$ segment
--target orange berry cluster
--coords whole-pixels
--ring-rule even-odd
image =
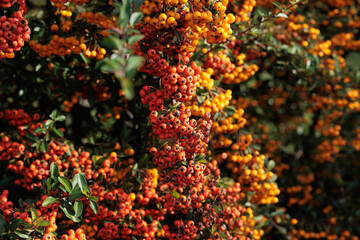
[[[106,30],[109,29],[116,27],[116,18],[114,17],[108,18],[104,15],[100,13],[86,12],[82,12],[79,16],[79,18],[86,20],[87,23],[92,23],[97,25],[105,30],[100,32],[98,33],[104,36],[108,36],[109,34]]]
[[[244,111],[242,108],[238,108],[234,114],[232,116],[221,121],[221,123],[215,122],[212,127],[217,134],[224,133],[228,133],[232,134],[239,131],[240,129],[244,127],[247,122],[245,118],[243,117],[244,113]],[[234,150],[238,150],[236,146],[233,147]]]
[[[239,49],[241,48],[237,45],[235,41],[231,41],[228,45],[230,49],[236,47],[231,53],[237,55],[235,59],[235,64],[231,62],[230,58],[226,55],[230,53],[230,52],[226,50],[217,52],[215,56],[212,52],[208,53],[204,61],[204,67],[207,68],[207,73],[211,73],[211,75],[214,75],[216,80],[222,78],[221,81],[226,84],[238,84],[249,79],[252,75],[253,76],[258,69],[258,65],[252,64],[246,67],[244,65],[244,61],[246,57],[244,53],[239,54]],[[237,42],[238,44],[242,42]]]
[[[355,132],[356,137],[353,139],[351,143],[355,150],[360,151],[360,129],[356,129]]]
[[[257,1],[253,0],[247,0],[243,1],[240,5],[240,3],[233,0],[230,0],[229,3],[229,10],[235,14],[235,22],[244,22],[249,20],[250,18],[249,12],[250,14],[257,3]]]
[[[250,201],[254,203],[265,204],[277,203],[279,198],[275,197],[280,194],[280,190],[278,189],[276,184],[272,182],[267,182],[274,176],[273,172],[266,170],[265,165],[265,156],[255,152],[255,155],[248,154],[244,156],[238,155],[234,155],[230,157],[230,163],[226,165],[238,177],[237,179],[242,186],[243,198],[247,192],[253,192],[254,194]]]
[[[182,7],[183,4],[187,3],[187,0],[181,1],[176,0],[172,1],[167,1],[146,1],[140,6],[140,10],[146,15],[143,22],[138,24],[138,27],[146,27],[147,31],[145,32],[152,32],[156,30],[164,30],[157,33],[166,32],[171,36],[161,36],[157,34],[154,39],[159,38],[160,42],[169,49],[172,45],[182,52],[193,53],[198,44],[201,39],[206,39],[208,43],[217,43],[225,41],[232,32],[230,25],[236,20],[232,13],[225,14],[227,8],[228,2],[227,0],[215,3],[211,8],[208,2],[202,1],[194,2],[191,9],[188,6]],[[163,40],[164,37],[174,38],[172,29],[183,29],[182,31],[186,30],[186,34],[183,35],[178,44],[172,41]],[[167,6],[175,7],[175,10],[169,10],[161,12]],[[212,9],[217,11],[216,15],[211,11]]]
[[[313,49],[309,49],[309,53],[318,55],[320,57],[327,56],[331,55],[330,45],[331,47],[332,42],[329,40],[326,41],[315,45]]]
[[[51,39],[48,44],[44,45],[37,43],[32,39],[29,43],[30,47],[37,53],[39,53],[40,57],[46,57],[54,55],[63,56],[73,54],[71,53],[78,54],[83,53],[85,57],[91,58],[95,58],[98,60],[104,59],[103,58],[106,53],[106,49],[98,47],[92,50],[88,49],[85,43],[73,36],[64,38],[60,37],[57,35],[53,35]]]
[[[45,57],[55,55],[61,56],[70,55],[73,51],[75,54],[79,54],[83,51],[87,49],[85,44],[81,44],[79,40],[78,40],[74,37],[70,37],[64,38],[57,36],[59,35],[54,35],[48,44],[44,45],[37,43],[33,40],[29,41],[29,45],[37,54],[38,52],[41,57]]]
[[[12,6],[16,2],[19,4],[19,8],[9,16],[3,15],[5,16],[0,16],[0,59],[9,58],[14,58],[14,51],[18,51],[24,46],[25,42],[29,40],[31,31],[28,25],[28,21],[24,17],[25,13],[27,12],[27,8],[24,0],[20,0],[18,1],[0,1],[0,8],[7,8]]]
[[[83,33],[78,33],[74,36],[68,36],[70,31],[77,26],[78,19],[84,19],[89,24],[93,24],[97,26],[96,33],[102,36],[108,36],[109,34],[107,30],[116,26],[116,20],[113,16],[109,18],[100,13],[86,12],[82,12],[77,15],[74,21],[72,20],[68,20],[73,14],[74,10],[63,5],[69,1],[57,1],[54,5],[62,9],[54,13],[56,16],[59,12],[62,17],[60,20],[60,28],[58,24],[53,24],[50,26],[50,30],[55,33],[47,44],[38,43],[34,40],[30,41],[30,47],[37,53],[39,53],[40,57],[47,57],[55,55],[60,56],[70,55],[71,53],[78,54],[83,53],[86,58],[94,58],[97,60],[102,60],[106,54],[106,50],[97,44],[85,44],[85,33],[90,31],[86,28]],[[77,1],[75,2],[78,6],[89,1]],[[62,37],[62,35],[66,35],[66,37]],[[95,39],[97,38],[94,34]]]
[[[79,99],[79,97],[83,95],[84,94],[78,91],[76,91],[74,95],[71,97],[71,101],[65,100],[64,100],[62,104],[63,104],[64,108],[64,112],[70,112],[72,107],[73,107],[74,104],[78,103]]]
[[[308,43],[317,40],[320,34],[320,30],[310,26],[315,23],[311,22],[305,22],[305,16],[300,14],[291,14],[286,18],[279,18],[275,21],[279,24],[285,23],[287,28],[286,29],[280,28],[277,31],[275,28],[275,32],[277,40],[283,42],[281,43],[289,44],[290,39],[296,42],[305,48],[310,47]]]
[[[355,51],[359,49],[360,47],[360,41],[359,39],[355,39],[355,37],[354,33],[350,33],[340,33],[336,35],[334,35],[331,39],[332,45],[335,46],[341,47],[343,49],[347,50],[351,50]]]
[[[211,68],[202,68],[201,75],[200,73],[200,78],[196,85],[198,87],[200,87],[201,86],[210,90],[214,87],[214,79],[213,79],[210,77],[214,74],[214,70]]]
[[[191,109],[192,115],[201,117],[205,115],[208,111],[209,112],[213,114],[217,112],[221,111],[227,106],[228,106],[232,96],[231,94],[232,94],[231,90],[226,90],[225,92],[213,97],[211,100],[207,99],[203,102],[201,106],[199,106],[195,104],[191,106]]]

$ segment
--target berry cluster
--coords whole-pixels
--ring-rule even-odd
[[[3,15],[5,16],[0,16],[0,59],[7,58],[12,58],[15,56],[14,51],[19,51],[23,47],[25,42],[29,40],[31,31],[28,25],[28,21],[24,17],[25,12],[26,14],[27,9],[25,4],[25,0],[21,0],[17,1],[0,1],[0,7],[5,9],[10,7],[16,2],[18,2],[19,6],[18,10],[14,12],[9,16]]]

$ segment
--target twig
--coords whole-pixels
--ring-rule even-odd
[[[271,225],[274,227],[282,234],[288,239],[291,240],[291,237],[286,234],[286,232],[283,227],[282,227],[275,222],[271,219]]]

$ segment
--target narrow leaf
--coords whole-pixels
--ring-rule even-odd
[[[58,165],[54,162],[52,162],[50,166],[50,170],[51,178],[55,179],[53,180],[57,179],[57,178],[59,175],[59,169]]]
[[[130,79],[134,77],[137,71],[138,67],[142,64],[143,60],[144,59],[140,56],[132,56],[127,60],[125,70],[125,76]]]
[[[40,222],[37,226],[38,227],[45,227],[50,225],[50,222],[48,220],[44,220]]]
[[[54,128],[52,129],[55,134],[60,137],[63,137],[64,133],[63,135],[63,132],[59,129]]]
[[[63,115],[61,115],[57,117],[56,118],[55,120],[59,122],[61,122],[65,120],[67,118]]]
[[[68,178],[59,176],[58,179],[60,183],[64,186],[66,191],[70,193],[72,190],[72,186],[71,182]]]
[[[273,1],[272,4],[278,8],[281,8],[281,4],[279,2],[275,1]]]
[[[30,141],[35,142],[39,142],[39,138],[35,135],[32,133],[27,133],[26,136]]]
[[[94,213],[97,214],[98,212],[98,204],[94,201],[90,200],[90,206]]]
[[[275,161],[274,160],[270,160],[268,164],[267,168],[270,172],[275,166]]]
[[[50,115],[51,120],[52,119],[56,119],[59,115],[60,114],[59,110],[55,109],[55,111],[54,109]]]
[[[75,213],[75,217],[79,217],[82,213],[83,209],[83,204],[82,202],[78,200],[79,201],[75,201],[74,206]]]
[[[131,14],[130,19],[129,21],[131,26],[135,26],[135,25],[138,21],[142,19],[143,15],[143,13],[141,12],[133,12],[135,13]]]
[[[134,35],[130,37],[128,41],[129,45],[132,45],[137,42],[144,38],[144,36],[142,35]]]
[[[84,195],[80,189],[80,188],[75,189],[77,190],[73,190],[69,196],[69,200],[73,201],[71,200],[73,200],[82,198]]]
[[[287,14],[283,13],[279,13],[275,16],[278,17],[288,18]]]
[[[60,198],[56,198],[54,197],[50,196],[48,197],[43,201],[42,206],[45,207],[46,207],[58,201],[59,199]]]
[[[45,129],[43,128],[38,128],[34,130],[33,133],[35,134],[40,133],[44,133],[45,131]]]

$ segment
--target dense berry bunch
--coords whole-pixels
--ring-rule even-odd
[[[5,58],[14,58],[14,51],[19,51],[30,38],[30,33],[31,31],[28,25],[28,21],[24,17],[27,10],[25,3],[25,0],[19,0],[21,1],[4,1],[0,2],[0,7],[5,9],[10,7],[16,2],[19,4],[18,10],[14,12],[9,16],[3,15],[5,16],[0,16],[0,59]]]

